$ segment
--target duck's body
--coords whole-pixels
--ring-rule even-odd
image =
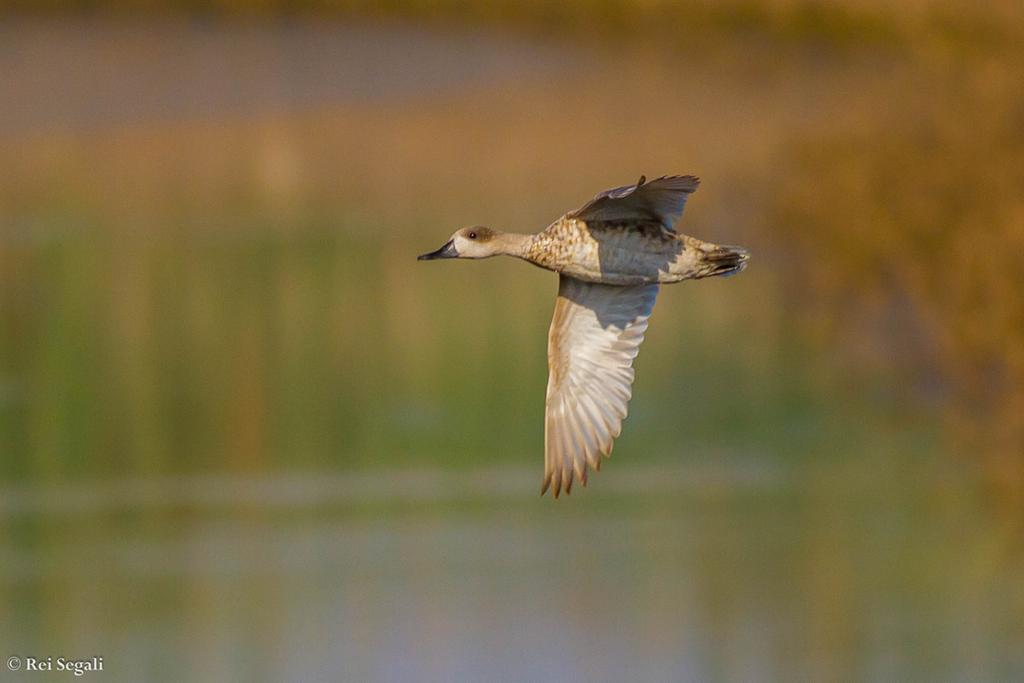
[[[517,257],[560,274],[560,285],[548,342],[549,377],[545,424],[545,473],[541,493],[552,487],[556,498],[562,489],[570,493],[574,478],[586,484],[588,468],[599,469],[602,456],[609,456],[626,414],[634,374],[632,363],[641,345],[660,285],[743,271],[749,258],[746,249],[713,244],[675,232],[674,225],[682,213],[687,198],[699,185],[694,176],[668,176],[602,192],[581,208],[564,215],[540,233],[529,235],[499,232],[483,227],[466,228],[455,233],[445,245],[420,259],[459,258],[483,258],[503,254]]]
[[[542,232],[531,236],[522,250],[521,257],[543,268],[587,282],[622,286],[654,283],[669,284],[685,280],[721,274],[723,270],[738,267],[742,255],[734,248],[724,248],[668,230],[660,223],[653,221],[598,221],[565,216],[556,221]]]

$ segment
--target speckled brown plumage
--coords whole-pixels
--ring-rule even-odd
[[[564,216],[539,233],[530,237],[522,249],[521,257],[539,266],[583,281],[624,286],[628,285],[658,283],[666,284],[720,274],[725,270],[740,267],[745,260],[745,252],[704,242],[691,236],[677,234],[652,221],[590,221]]]

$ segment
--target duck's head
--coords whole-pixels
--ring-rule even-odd
[[[436,250],[419,256],[417,260],[428,260],[452,258],[462,258],[477,259],[490,257],[502,253],[500,246],[499,232],[483,226],[473,226],[457,230],[443,246]]]

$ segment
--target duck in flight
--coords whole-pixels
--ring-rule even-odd
[[[697,189],[700,180],[693,176],[667,176],[648,181],[642,176],[636,184],[606,190],[578,209],[565,214],[538,234],[515,234],[478,226],[460,229],[438,250],[417,257],[421,260],[456,258],[479,259],[499,255],[514,256],[559,274],[559,289],[548,339],[549,376],[545,415],[545,467],[541,495],[550,488],[556,498],[562,490],[569,494],[575,480],[587,484],[588,467],[599,471],[602,457],[608,457],[625,418],[634,375],[632,365],[644,336],[660,285],[713,276],[733,275],[745,269],[750,253],[741,247],[712,244],[674,231],[689,196]]]

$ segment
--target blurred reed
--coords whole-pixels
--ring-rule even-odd
[[[834,383],[868,383],[887,397],[882,412],[904,403],[899,381],[905,374],[951,382],[921,404],[946,406],[976,433],[990,435],[1000,462],[1019,463],[1016,340],[1019,218],[1019,102],[1011,84],[1019,53],[983,30],[946,42],[928,21],[900,56],[857,39],[858,52],[820,64],[812,52],[779,51],[777,43],[729,43],[728,55],[599,49],[508,82],[466,87],[415,100],[417,106],[383,106],[378,102],[326,103],[296,111],[262,110],[26,130],[6,139],[0,154],[0,202],[3,206],[0,446],[19,455],[2,464],[12,477],[63,477],[85,468],[169,471],[227,467],[255,471],[275,463],[371,462],[383,457],[505,458],[535,452],[543,382],[543,347],[552,283],[545,275],[509,263],[424,270],[410,259],[461,224],[480,222],[532,231],[596,191],[645,172],[697,172],[709,180],[688,210],[683,229],[718,241],[749,241],[762,265],[736,280],[666,290],[641,365],[634,422],[691,414],[634,452],[687,450],[699,434],[725,444],[781,450],[793,438],[821,443],[861,417]],[[880,309],[925,327],[896,363],[882,348],[863,369],[837,377],[829,346],[791,326],[793,320],[828,326],[857,325],[846,307],[869,306],[881,296],[900,299]],[[895,9],[879,3],[835,3],[839,10],[880,12],[894,26],[963,9],[956,3],[922,2]],[[946,260],[973,244],[979,229],[1008,247],[973,251],[969,268],[958,270]],[[992,5],[984,21],[1012,32],[1012,2]],[[675,10],[655,2],[623,13],[621,24]],[[833,3],[772,3],[758,6],[781,15]],[[129,38],[118,44],[128,59],[142,44]],[[843,434],[849,450],[857,449],[860,430]],[[971,306],[981,292],[999,307]],[[949,271],[960,299],[946,296]],[[778,314],[787,299],[796,314]]]

